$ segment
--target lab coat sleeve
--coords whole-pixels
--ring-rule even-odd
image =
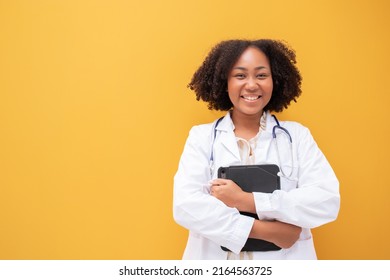
[[[330,222],[336,219],[338,214],[340,205],[339,184],[335,174],[327,160],[318,147],[308,129],[299,125],[295,132],[295,136],[293,139],[299,140],[296,147],[298,166],[298,176],[296,184],[296,187],[289,191],[281,190],[277,190],[271,194],[259,193],[254,193],[256,209],[258,216],[262,219],[274,219],[299,226],[305,228],[314,228]]]
[[[209,194],[206,187],[211,177],[209,159],[211,136],[211,125],[203,125],[193,127],[190,132],[181,157],[177,173],[174,178],[174,188],[173,211],[175,221],[182,226],[213,241],[219,245],[227,248],[236,253],[240,252],[248,237],[255,219],[246,216],[240,215],[237,209],[228,207],[222,202]]]

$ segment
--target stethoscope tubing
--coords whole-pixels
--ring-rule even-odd
[[[292,168],[291,169],[289,174],[287,175],[284,171],[282,167],[279,149],[278,145],[277,136],[276,130],[278,129],[282,131],[287,135],[289,142],[290,150],[291,154],[292,166],[293,167],[294,165],[294,159],[292,143],[292,138],[288,130],[285,128],[281,126],[276,116],[272,115],[276,123],[272,130],[272,140],[275,144],[275,148],[277,153],[280,171],[283,176],[287,178],[291,178],[293,172],[293,168]],[[213,132],[211,142],[210,161],[210,170],[211,174],[213,173],[214,149],[214,145],[217,134],[217,129],[218,125],[220,122],[224,117],[220,117],[215,123],[213,128]]]

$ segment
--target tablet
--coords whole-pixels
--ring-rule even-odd
[[[280,189],[280,178],[278,175],[279,171],[279,167],[274,164],[265,164],[261,165],[240,165],[225,167],[220,167],[218,170],[218,177],[220,178],[229,179],[233,181],[242,188],[245,192],[258,192],[271,193],[276,190]]]
[[[278,176],[279,168],[276,164],[264,164],[262,165],[240,165],[225,167],[220,167],[218,170],[218,177],[220,178],[232,180],[246,192],[256,192],[271,193],[276,190],[280,190],[280,177]],[[248,239],[245,245],[242,249],[242,251],[273,251],[280,250],[281,248],[270,242],[264,240],[248,238]],[[256,213],[239,212],[243,215],[250,216],[256,219],[259,219]],[[225,251],[230,251],[226,247],[220,247]]]

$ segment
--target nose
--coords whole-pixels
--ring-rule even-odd
[[[258,89],[258,85],[255,79],[253,78],[248,78],[247,82],[246,83],[245,88],[249,91],[253,91]]]

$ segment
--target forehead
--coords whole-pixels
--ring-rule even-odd
[[[237,61],[234,65],[233,68],[239,66],[252,66],[256,67],[260,66],[269,67],[269,60],[268,58],[262,51],[255,47],[248,47],[240,56]]]

